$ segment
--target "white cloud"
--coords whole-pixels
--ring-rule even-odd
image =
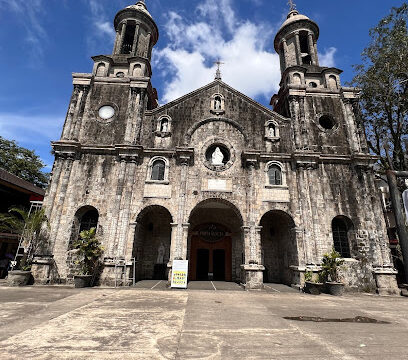
[[[45,114],[32,116],[28,114],[8,113],[0,113],[0,134],[4,137],[10,139],[17,139],[18,141],[32,144],[43,145],[49,142],[49,139],[57,139],[60,137],[64,121],[64,117],[60,115]]]
[[[89,6],[90,10],[90,22],[91,28],[87,35],[87,39],[88,49],[91,54],[99,53],[102,51],[109,51],[110,53],[116,34],[114,28],[111,21],[109,20],[105,11],[105,7],[100,0],[86,0],[86,2]]]
[[[39,66],[42,63],[44,55],[44,45],[48,39],[47,34],[42,25],[41,20],[44,15],[45,11],[43,4],[43,0],[32,0],[28,1],[24,0],[0,0],[0,10],[3,8],[8,9],[17,15],[18,21],[21,22],[25,29],[26,33],[25,40],[28,44],[28,55],[31,61],[27,62],[31,67]]]
[[[324,51],[326,52],[319,54],[319,62],[321,66],[330,67],[334,67],[336,66],[335,59],[334,57],[337,51],[338,50],[334,47],[331,47],[328,49]]]
[[[196,7],[200,20],[190,22],[173,12],[169,13],[165,30],[170,41],[166,48],[156,51],[154,58],[155,67],[161,71],[162,76],[170,76],[170,80],[166,84],[162,101],[168,102],[212,81],[216,70],[214,63],[219,57],[225,64],[222,69],[222,80],[250,97],[263,96],[267,99],[277,91],[280,78],[279,58],[272,48],[266,48],[272,46],[271,41],[274,35],[274,30],[271,26],[263,24],[256,24],[238,19],[232,5],[232,0],[207,0]],[[173,71],[172,77],[169,73],[168,66]]]

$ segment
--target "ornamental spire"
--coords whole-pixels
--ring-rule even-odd
[[[216,73],[215,80],[219,80],[223,79],[221,77],[221,73],[220,66],[224,64],[224,63],[219,60],[221,59],[218,59],[214,64],[218,65],[217,66],[217,70]]]
[[[296,5],[294,1],[295,0],[289,0],[288,3],[288,4],[290,7],[290,11],[292,11],[296,10]]]

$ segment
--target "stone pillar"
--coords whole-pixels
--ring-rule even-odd
[[[290,66],[288,56],[288,50],[287,41],[284,37],[284,39],[282,39],[283,49],[284,59],[284,61],[285,65],[283,70],[282,68],[282,72],[288,67]]]
[[[135,56],[136,56],[138,42],[139,36],[140,24],[136,24],[136,26],[134,38],[132,49],[132,55]]]
[[[178,204],[177,223],[178,221],[177,232],[176,244],[175,251],[175,258],[180,259],[185,259],[187,253],[183,251],[184,247],[187,247],[187,236],[185,236],[184,218],[186,198],[186,190],[188,171],[189,164],[189,160],[185,159],[180,162],[181,166],[180,177],[181,181],[180,186],[180,192]],[[186,244],[183,244],[185,240]]]
[[[137,110],[135,111],[133,116],[131,136],[133,144],[136,144],[140,142],[140,137],[142,126],[142,121],[147,101],[146,96],[147,98],[147,93],[146,89],[140,89],[139,94],[135,101],[135,106]]]
[[[309,53],[311,57],[311,59],[312,65],[317,65],[317,57],[315,51],[313,35],[310,31],[308,34],[308,41]]]
[[[137,88],[132,88],[132,86],[129,90],[128,99],[128,105],[126,117],[126,127],[124,141],[125,144],[132,144],[135,138],[135,134],[132,132],[135,127],[135,121],[138,117],[137,110],[135,114],[135,109],[137,109],[140,101],[140,94]]]
[[[78,141],[80,132],[82,127],[82,120],[84,116],[85,115],[86,115],[89,109],[90,105],[90,87],[88,86],[83,86],[82,91],[81,97],[79,102],[77,110],[75,112],[73,125],[70,136],[71,139]]]
[[[152,33],[148,33],[147,36],[146,41],[145,45],[146,43],[146,48],[145,48],[143,53],[143,57],[148,58],[148,57],[150,50],[151,34]]]
[[[45,197],[43,205],[45,209],[47,218],[50,220],[50,218],[52,211],[57,190],[60,180],[61,174],[63,167],[63,163],[62,159],[58,156],[56,156],[55,159],[51,175],[50,184],[48,188],[46,197]]]
[[[316,39],[312,40],[315,42],[313,44],[315,57],[316,64],[314,65],[320,66],[319,63],[319,58],[318,54],[317,45]]]
[[[245,239],[245,247],[248,248],[246,255],[245,264],[241,265],[242,270],[244,271],[245,281],[244,285],[246,289],[259,289],[263,288],[263,272],[265,268],[261,263],[261,246],[260,231],[262,228],[256,225],[257,216],[256,207],[256,173],[255,169],[259,162],[259,153],[255,152],[249,152],[243,154],[245,164],[248,170],[248,182],[247,205],[247,225],[243,227]]]
[[[124,187],[122,193],[119,218],[117,230],[116,237],[118,243],[117,248],[117,256],[123,258],[125,257],[125,253],[127,236],[129,230],[131,202],[133,189],[134,179],[136,171],[136,159],[132,159],[127,163],[126,170],[126,181],[124,181]]]
[[[298,31],[296,32],[295,32],[296,50],[296,58],[297,56],[298,65],[302,65],[301,49],[300,42],[300,36]]]
[[[343,100],[343,107],[345,115],[346,122],[347,124],[346,129],[348,136],[347,136],[349,143],[350,148],[352,153],[357,153],[361,152],[361,148],[359,140],[358,136],[357,138],[358,131],[356,126],[354,114],[351,102],[348,100]]]
[[[116,32],[115,41],[114,45],[113,54],[118,54],[120,52],[118,48],[119,48],[120,35],[119,30],[120,29],[116,29],[115,32]]]
[[[127,21],[125,20],[122,24],[121,35],[120,33],[119,49],[118,54],[122,53],[122,49],[124,41],[127,25]]]
[[[117,229],[119,217],[120,207],[123,190],[126,168],[126,159],[122,157],[118,158],[119,163],[118,168],[118,174],[116,188],[116,192],[113,204],[110,210],[109,214],[111,217],[111,222],[107,237],[108,243],[107,250],[106,257],[114,257],[115,253],[115,237]]]
[[[302,149],[301,129],[300,129],[299,108],[299,97],[297,96],[290,96],[289,99],[289,104],[291,115],[293,127],[293,132],[295,147],[295,149]]]
[[[169,261],[167,265],[168,277],[168,282],[170,285],[171,281],[172,271],[173,260],[177,258],[178,257],[176,253],[177,238],[178,224],[176,223],[171,223],[171,237],[170,254]]]
[[[77,105],[80,92],[80,86],[78,85],[74,85],[74,88],[69,107],[67,113],[61,138],[61,140],[70,140],[69,135],[70,137],[72,122],[74,117],[75,109]]]

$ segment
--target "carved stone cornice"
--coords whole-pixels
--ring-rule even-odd
[[[178,165],[186,165],[188,166],[193,165],[194,161],[194,148],[182,147],[177,147],[176,150],[176,160]]]
[[[115,145],[115,149],[117,161],[123,162],[123,161],[127,162],[140,163],[142,158],[143,158],[143,148],[142,146],[134,145],[120,144],[116,144],[118,145]]]
[[[248,150],[250,151],[243,151],[242,154],[242,162],[245,168],[246,167],[253,167],[257,168],[259,167],[261,152],[259,151],[254,151]]]
[[[80,158],[80,154],[81,146],[79,142],[71,141],[58,141],[56,142],[52,142],[52,153],[54,154],[55,158],[59,158],[73,160],[78,159]]]
[[[318,168],[319,161],[320,157],[320,154],[316,153],[305,152],[299,153],[295,152],[292,156],[293,167],[296,169],[314,170]]]

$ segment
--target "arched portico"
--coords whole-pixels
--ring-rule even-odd
[[[264,272],[263,281],[266,282],[281,283],[291,285],[293,281],[293,277],[291,267],[298,266],[299,264],[298,248],[296,238],[296,230],[295,223],[291,216],[283,211],[277,210],[273,210],[264,214],[260,221],[261,233],[261,252],[262,264],[265,268]]]
[[[242,227],[243,223],[241,214],[235,205],[225,200],[219,199],[208,199],[199,203],[191,212],[189,219],[190,229],[188,235],[188,248],[187,257],[189,260],[189,280],[241,281],[241,266],[244,262],[244,247],[242,231]]]
[[[152,205],[143,209],[137,217],[136,222],[135,234],[133,246],[133,256],[136,260],[136,280],[140,280],[148,279],[167,280],[167,264],[170,258],[172,223],[173,219],[170,213],[165,207],[158,205]]]

